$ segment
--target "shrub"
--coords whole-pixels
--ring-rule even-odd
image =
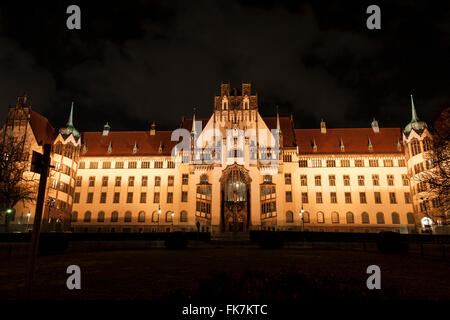
[[[187,247],[189,241],[186,235],[182,232],[172,232],[174,233],[170,233],[165,241],[165,247],[168,249],[183,249]]]
[[[269,232],[264,234],[263,234],[260,240],[260,244],[261,248],[268,249],[279,249],[283,247],[283,238],[279,233],[273,232]]]
[[[404,237],[400,234],[395,232],[380,232],[377,239],[377,245],[380,252],[387,253],[393,253],[395,254],[408,252],[409,246],[408,238]]]
[[[40,235],[39,244],[39,254],[44,255],[61,254],[65,253],[68,247],[68,239],[64,233],[56,233],[48,234],[44,233]]]

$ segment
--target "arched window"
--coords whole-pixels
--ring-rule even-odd
[[[410,224],[415,224],[415,221],[414,214],[410,212],[408,213],[407,214],[407,223]]]
[[[392,215],[392,224],[400,224],[399,214],[395,212],[393,212]]]
[[[411,150],[412,156],[414,156],[420,153],[421,153],[421,148],[420,143],[417,139],[413,139],[411,143]]]
[[[172,213],[174,212],[169,211],[167,212],[166,213],[166,218],[165,216],[166,222],[173,222],[173,218]]]
[[[159,215],[158,211],[154,211],[152,214],[152,222],[158,222],[159,220]]]
[[[125,212],[125,215],[124,222],[131,222],[132,220],[132,213],[130,211],[126,211],[128,212]]]
[[[118,215],[119,215],[117,211],[113,211],[111,214],[111,222],[118,222]]]
[[[77,222],[78,218],[78,213],[79,212],[75,211],[73,212],[72,213],[71,222]]]
[[[339,223],[339,214],[337,212],[333,212],[332,211],[331,216],[332,223],[337,224]]]
[[[379,212],[376,214],[377,224],[384,224],[385,222],[384,218],[384,214],[381,212]]]
[[[246,189],[245,175],[238,169],[232,169],[229,173],[226,180],[225,191],[225,200],[229,202],[242,202],[246,201],[247,196]]]
[[[367,212],[363,212],[361,215],[361,218],[362,224],[368,224],[370,223],[369,214]]]
[[[305,223],[309,223],[310,221],[310,216],[309,212],[305,211],[303,214],[303,222]]]
[[[323,223],[325,222],[324,213],[322,212],[317,212],[317,223]]]
[[[90,211],[86,211],[84,215],[84,222],[90,222],[91,220],[91,213]]]
[[[346,218],[347,224],[353,224],[354,222],[354,214],[351,212],[347,212],[346,214]]]
[[[104,222],[104,219],[105,215],[104,211],[99,211],[101,212],[98,212],[97,222]]]
[[[145,222],[145,213],[144,211],[140,211],[138,215],[138,222]]]
[[[180,214],[180,222],[187,222],[188,220],[187,212],[185,211],[181,211]]]
[[[289,223],[293,223],[293,212],[291,211],[287,211],[286,214],[286,222]]]

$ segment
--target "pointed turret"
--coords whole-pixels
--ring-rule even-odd
[[[413,97],[412,93],[410,96],[411,98],[411,107],[412,117],[411,122],[417,122],[418,120],[417,114],[415,108]]]
[[[379,133],[379,127],[378,122],[375,118],[374,116],[372,123],[371,124],[371,125],[374,132],[375,133]]]
[[[73,127],[73,107],[74,103],[72,101],[71,108],[69,118],[66,125],[68,127]]]
[[[196,121],[195,114],[195,110],[196,110],[194,107],[193,114],[193,118],[192,125],[191,134],[195,135],[196,133],[195,123]]]
[[[70,135],[71,134],[73,135],[75,139],[78,139],[80,135],[78,131],[73,125],[73,108],[74,104],[72,101],[69,117],[67,122],[66,127],[60,129],[60,133],[64,136],[66,137]]]
[[[408,136],[411,131],[414,130],[420,134],[426,127],[427,129],[427,125],[424,121],[420,121],[417,115],[414,103],[413,96],[412,94],[411,96],[411,120],[409,124],[404,128],[404,133]]]
[[[281,134],[281,128],[280,124],[279,113],[278,109],[279,109],[277,105],[277,130],[278,134]]]

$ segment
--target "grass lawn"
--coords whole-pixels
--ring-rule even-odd
[[[77,301],[82,300],[165,300],[226,302],[263,301],[291,301],[313,299],[318,297],[362,299],[395,299],[408,300],[413,299],[450,300],[450,263],[404,255],[389,255],[380,253],[343,250],[298,249],[266,250],[256,248],[227,248],[191,249],[175,251],[161,249],[90,252],[38,257],[38,261],[33,290],[33,299]],[[26,258],[3,260],[0,265],[0,300],[21,300],[24,283]],[[81,290],[67,290],[66,285],[66,268],[73,264],[80,266],[82,274]],[[368,290],[366,286],[366,267],[374,264],[381,268],[381,290]]]

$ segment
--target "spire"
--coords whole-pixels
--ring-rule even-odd
[[[73,107],[74,103],[73,101],[71,105],[71,109],[70,113],[69,118],[66,125],[68,127],[73,127]]]
[[[373,151],[373,147],[370,137],[368,139],[368,149],[369,151]]]
[[[194,106],[193,113],[193,117],[192,126],[191,133],[195,135],[196,134],[195,123],[196,119],[195,118],[195,113],[196,109]]]
[[[371,125],[374,132],[375,133],[379,133],[379,127],[378,122],[375,118],[374,116],[372,123],[371,124]]]
[[[339,146],[341,151],[344,152],[345,150],[345,148],[344,143],[342,138],[341,136]]]
[[[135,141],[133,149],[133,153],[137,153],[138,149],[137,142]]]
[[[411,122],[417,122],[418,118],[416,112],[413,99],[413,95],[411,93],[411,106],[412,118]]]
[[[279,118],[279,114],[278,109],[279,109],[278,105],[276,106],[277,110],[277,131],[279,135],[281,132],[280,122]]]

